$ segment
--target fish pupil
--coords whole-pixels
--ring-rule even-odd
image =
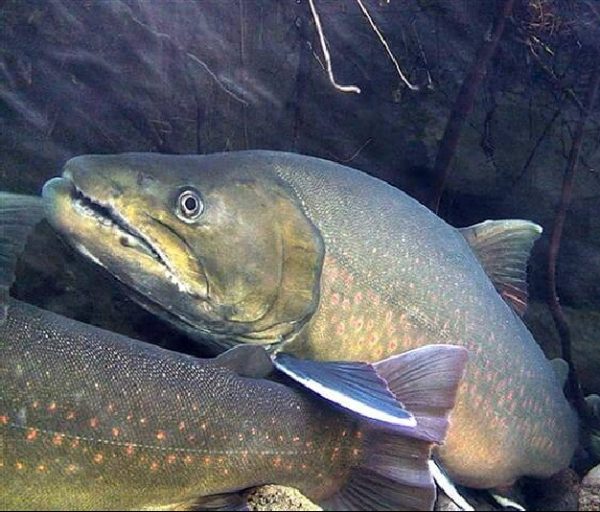
[[[195,221],[200,215],[203,212],[204,206],[198,193],[194,190],[189,189],[184,191],[179,195],[178,202],[178,216],[183,220],[187,222]]]

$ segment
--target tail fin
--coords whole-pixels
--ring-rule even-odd
[[[44,213],[42,201],[40,197],[20,195],[0,191],[0,325],[5,319],[9,290],[14,280],[14,274],[17,260],[24,248],[27,238],[36,224],[42,220]]]
[[[457,390],[467,361],[467,351],[460,347],[445,345],[430,345],[375,363],[376,370],[387,382],[390,389],[418,421],[414,428],[400,427],[391,429],[381,424],[366,420],[360,421],[364,439],[364,456],[361,463],[351,471],[350,477],[341,490],[323,502],[324,508],[334,510],[427,510],[432,508],[435,498],[435,486],[428,465],[433,444],[443,442],[448,426],[448,416],[455,402]]]

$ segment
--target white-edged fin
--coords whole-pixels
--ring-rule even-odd
[[[10,288],[13,282],[17,260],[23,250],[28,237],[33,229],[44,217],[44,209],[41,197],[19,195],[0,191],[0,324],[5,321],[7,302]]]
[[[367,363],[331,362],[324,362],[299,359],[291,355],[283,353],[277,353],[273,360],[276,368],[306,388],[316,393],[322,397],[338,405],[363,417],[389,424],[402,427],[411,428],[416,425],[415,419],[396,398],[371,364]]]
[[[514,220],[490,220],[468,227],[462,228],[458,230],[467,241],[500,294],[513,308],[519,315],[523,315],[527,307],[528,294],[527,287],[527,265],[533,245],[543,232],[541,226],[527,220]]]
[[[490,496],[504,509],[508,509],[510,508],[514,509],[518,511],[524,511],[526,510],[523,506],[511,499],[501,495],[494,493],[490,492]]]
[[[570,369],[568,363],[564,359],[560,358],[556,358],[549,361],[557,377],[562,388],[564,388],[569,374]]]
[[[459,492],[451,481],[440,468],[435,461],[431,460],[429,462],[429,468],[436,484],[461,511],[474,511],[474,509]]]
[[[435,486],[429,466],[434,437],[441,442],[446,436],[447,421],[438,421],[439,417],[446,418],[455,401],[456,393],[466,364],[466,352],[463,348],[442,345],[426,347],[395,356],[374,364],[377,371],[388,383],[390,389],[399,399],[414,403],[418,406],[417,427],[408,429],[401,427],[385,427],[380,423],[362,420],[359,426],[364,436],[361,461],[351,470],[348,480],[338,492],[321,503],[325,508],[333,510],[432,510],[435,498]],[[428,424],[427,409],[428,405],[434,418],[435,428]],[[427,371],[430,364],[433,370]],[[442,376],[436,377],[439,372]]]
[[[455,404],[457,390],[461,380],[468,357],[468,351],[462,347],[451,345],[439,344],[441,345],[428,345],[375,363],[375,369],[386,381],[390,389],[417,421],[416,437],[441,444],[444,440],[449,423],[449,415]]]
[[[274,369],[273,363],[268,353],[262,346],[252,345],[240,345],[230,349],[213,359],[215,365],[226,367],[237,373],[240,376],[259,379],[266,378]]]

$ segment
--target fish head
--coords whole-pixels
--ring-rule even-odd
[[[149,154],[93,155],[76,157],[67,162],[61,178],[54,178],[45,185],[43,193],[48,221],[78,251],[107,270],[129,288],[142,305],[161,312],[164,318],[198,331],[200,335],[229,346],[234,342],[276,345],[295,335],[316,309],[324,249],[319,232],[304,213],[293,193],[267,166],[262,169],[233,154],[182,156]]]

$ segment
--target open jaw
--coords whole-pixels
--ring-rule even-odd
[[[111,231],[111,235],[117,238],[120,245],[137,250],[153,258],[156,262],[161,264],[170,272],[169,266],[163,257],[153,246],[150,240],[147,238],[130,224],[108,203],[101,202],[86,195],[75,185],[71,182],[72,187],[71,198],[74,211],[78,214],[94,222],[102,229]]]

